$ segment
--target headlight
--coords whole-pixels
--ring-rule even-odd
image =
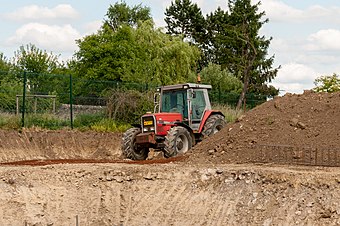
[[[143,132],[154,132],[155,131],[155,127],[144,127],[143,130]]]

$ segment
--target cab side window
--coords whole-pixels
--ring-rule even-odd
[[[196,91],[195,90],[195,94],[193,98],[192,99],[192,119],[195,120],[201,119],[202,116],[204,112],[206,105],[205,98],[204,100],[204,95],[203,91],[198,91],[200,90]]]

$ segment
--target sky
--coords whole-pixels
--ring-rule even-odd
[[[269,23],[265,24],[260,33],[272,39],[269,51],[269,56],[275,55],[274,67],[281,66],[278,74],[271,84],[280,90],[280,94],[288,93],[301,93],[305,90],[313,88],[315,78],[324,75],[330,75],[334,73],[340,74],[340,0],[262,0],[260,10],[266,13],[265,18],[269,18]],[[0,50],[8,59],[12,58],[21,45],[34,44],[39,48],[60,56],[61,60],[69,60],[77,49],[76,40],[90,34],[95,33],[100,26],[110,5],[118,1],[102,0],[98,1],[82,0],[51,0],[47,1],[39,0],[18,0],[14,1],[3,1],[0,10]],[[133,6],[139,4],[150,7],[152,16],[157,27],[165,27],[164,16],[165,9],[170,5],[171,0],[124,0],[128,5]],[[201,8],[204,16],[220,7],[227,10],[227,0],[191,0]],[[252,0],[254,4],[259,0]]]

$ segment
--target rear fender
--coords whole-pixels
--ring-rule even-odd
[[[222,112],[215,110],[208,110],[207,112],[206,110],[202,119],[202,121],[199,128],[198,132],[201,133],[207,120],[211,115],[215,115],[216,114],[220,115],[224,117],[224,114]]]

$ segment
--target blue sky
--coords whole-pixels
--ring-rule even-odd
[[[261,9],[265,11],[270,22],[263,27],[262,34],[273,38],[270,48],[270,54],[275,54],[275,66],[282,65],[276,79],[271,83],[284,92],[300,93],[315,86],[313,82],[316,77],[340,72],[340,0],[262,0]],[[38,0],[19,0],[15,1],[3,1],[0,10],[0,25],[2,29],[0,36],[0,52],[4,53],[7,58],[12,58],[19,46],[32,43],[40,48],[61,55],[60,59],[69,59],[77,48],[75,40],[92,33],[98,29],[110,4],[114,4],[116,1],[103,0],[99,1],[52,0],[48,1]],[[151,12],[157,26],[165,26],[163,16],[166,7],[170,6],[171,0],[125,0],[130,5],[135,5],[140,3],[151,8]],[[219,6],[225,10],[227,5],[226,0],[191,0],[200,6],[204,14],[214,11]]]

